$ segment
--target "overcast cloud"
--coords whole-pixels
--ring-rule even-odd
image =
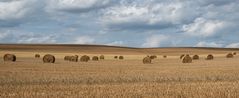
[[[51,43],[74,44],[95,44],[114,45],[136,47],[222,47],[235,48],[239,47],[239,24],[239,0],[0,0],[0,43]]]

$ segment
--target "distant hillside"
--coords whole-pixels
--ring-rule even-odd
[[[191,47],[176,47],[152,48],[142,48],[122,47],[116,46],[96,45],[85,45],[65,44],[0,44],[0,51],[25,51],[44,52],[48,51],[55,52],[71,52],[76,53],[74,52],[81,53],[96,53],[115,54],[170,54],[168,55],[173,54],[192,53],[190,54],[197,53],[209,53],[207,52],[214,53],[219,53],[231,51],[239,51],[239,49],[235,48],[213,48],[203,47],[199,48]]]

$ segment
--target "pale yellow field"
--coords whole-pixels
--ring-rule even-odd
[[[223,49],[222,50],[185,48],[143,49],[129,49],[107,48],[101,49],[102,47],[92,49],[88,46],[88,51],[84,50],[84,51],[79,50],[75,51],[70,48],[54,50],[45,49],[37,50],[38,48],[26,50],[30,47],[24,47],[27,49],[19,49],[19,47],[13,47],[0,46],[0,54],[2,55],[0,58],[0,98],[28,98],[32,97],[39,98],[45,97],[50,98],[58,97],[63,98],[76,97],[74,98],[101,97],[108,98],[117,97],[150,98],[154,97],[169,98],[237,98],[239,95],[239,55],[231,59],[227,59],[225,55],[230,52],[237,52],[239,51]],[[104,54],[106,56],[106,60],[98,61],[91,61],[87,63],[77,62],[78,63],[64,61],[63,57],[67,55],[77,55],[81,56],[86,54],[92,56]],[[199,54],[201,60],[194,61],[190,64],[183,64],[179,58],[180,55],[185,53]],[[45,54],[53,54],[57,58],[55,64],[45,64],[42,62],[42,58],[38,59],[34,58],[35,53],[39,53],[42,57]],[[3,62],[2,57],[4,53],[14,53],[17,57],[17,62],[12,63],[8,62]],[[159,57],[153,61],[153,64],[142,64],[142,58],[153,53]],[[211,61],[207,61],[203,59],[211,52],[215,57],[215,59]],[[116,55],[122,55],[126,58],[123,60],[116,60],[112,58]],[[168,55],[167,59],[162,58],[163,55]]]

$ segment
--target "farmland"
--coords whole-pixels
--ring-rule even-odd
[[[52,45],[4,45],[0,45],[0,52],[1,56],[0,67],[0,97],[6,98],[33,97],[84,97],[135,97],[139,98],[143,97],[147,98],[151,97],[174,98],[187,98],[194,97],[198,98],[202,97],[215,98],[223,98],[227,97],[231,98],[239,96],[239,65],[239,56],[234,56],[234,58],[226,58],[226,55],[231,52],[238,52],[239,50],[235,49],[194,48],[153,48],[149,49],[120,47],[96,46]],[[104,55],[106,60],[83,62],[69,62],[64,60],[65,55],[77,55],[81,56],[85,55],[89,55],[90,57]],[[184,64],[180,58],[181,54],[199,55],[199,60],[193,60],[193,63]],[[54,64],[42,63],[42,57],[46,54],[51,54],[56,57],[56,61]],[[11,53],[17,56],[17,62],[4,62],[2,56],[7,53]],[[152,61],[152,64],[143,64],[142,59],[148,55],[157,55],[157,58]],[[214,60],[204,60],[208,54],[214,54]],[[124,55],[124,60],[115,59],[113,58],[116,56]],[[41,58],[34,58],[35,54],[40,54]],[[167,58],[162,57],[167,54]]]

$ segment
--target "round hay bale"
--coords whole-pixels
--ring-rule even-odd
[[[6,61],[11,62],[15,62],[16,60],[16,56],[13,54],[5,54],[3,58],[5,62]]]
[[[118,56],[114,56],[115,59],[118,59]]]
[[[69,61],[70,60],[70,56],[65,56],[64,59],[65,61]]]
[[[188,55],[187,55],[183,58],[182,63],[192,63],[192,58]]]
[[[119,59],[122,60],[125,58],[123,56],[119,56]]]
[[[73,56],[69,56],[69,61],[73,61],[71,60],[75,57]]]
[[[35,54],[35,58],[40,58],[40,54]]]
[[[193,58],[193,60],[199,60],[199,56],[198,55],[194,55]]]
[[[90,60],[90,57],[89,56],[85,57],[89,60]]]
[[[182,58],[186,55],[182,54],[180,57],[180,59],[184,59]]]
[[[100,59],[96,56],[93,56],[92,59],[94,61],[98,61]]]
[[[148,55],[147,57],[143,58],[143,64],[151,64],[152,60]]]
[[[90,57],[86,55],[85,55],[81,57],[80,60],[82,62],[88,62],[90,59]]]
[[[150,59],[156,59],[158,57],[156,55],[152,55],[151,54]]]
[[[78,54],[77,56],[76,54],[75,57],[79,58]]]
[[[235,53],[234,51],[233,55],[237,55],[236,51]]]
[[[66,56],[65,55],[64,60],[69,61],[71,60],[71,56]]]
[[[167,55],[164,55],[163,58],[167,58]]]
[[[105,58],[104,55],[101,55],[100,58],[102,60],[106,59]]]
[[[55,63],[55,57],[53,55],[47,54],[43,57],[43,62],[46,63]]]
[[[78,62],[78,55],[74,55],[76,56],[71,56],[70,59],[70,61],[74,62]]]
[[[209,54],[206,59],[207,60],[213,60],[214,58],[215,57],[211,54]]]
[[[228,58],[233,58],[235,56],[231,53],[229,53],[225,56]]]

